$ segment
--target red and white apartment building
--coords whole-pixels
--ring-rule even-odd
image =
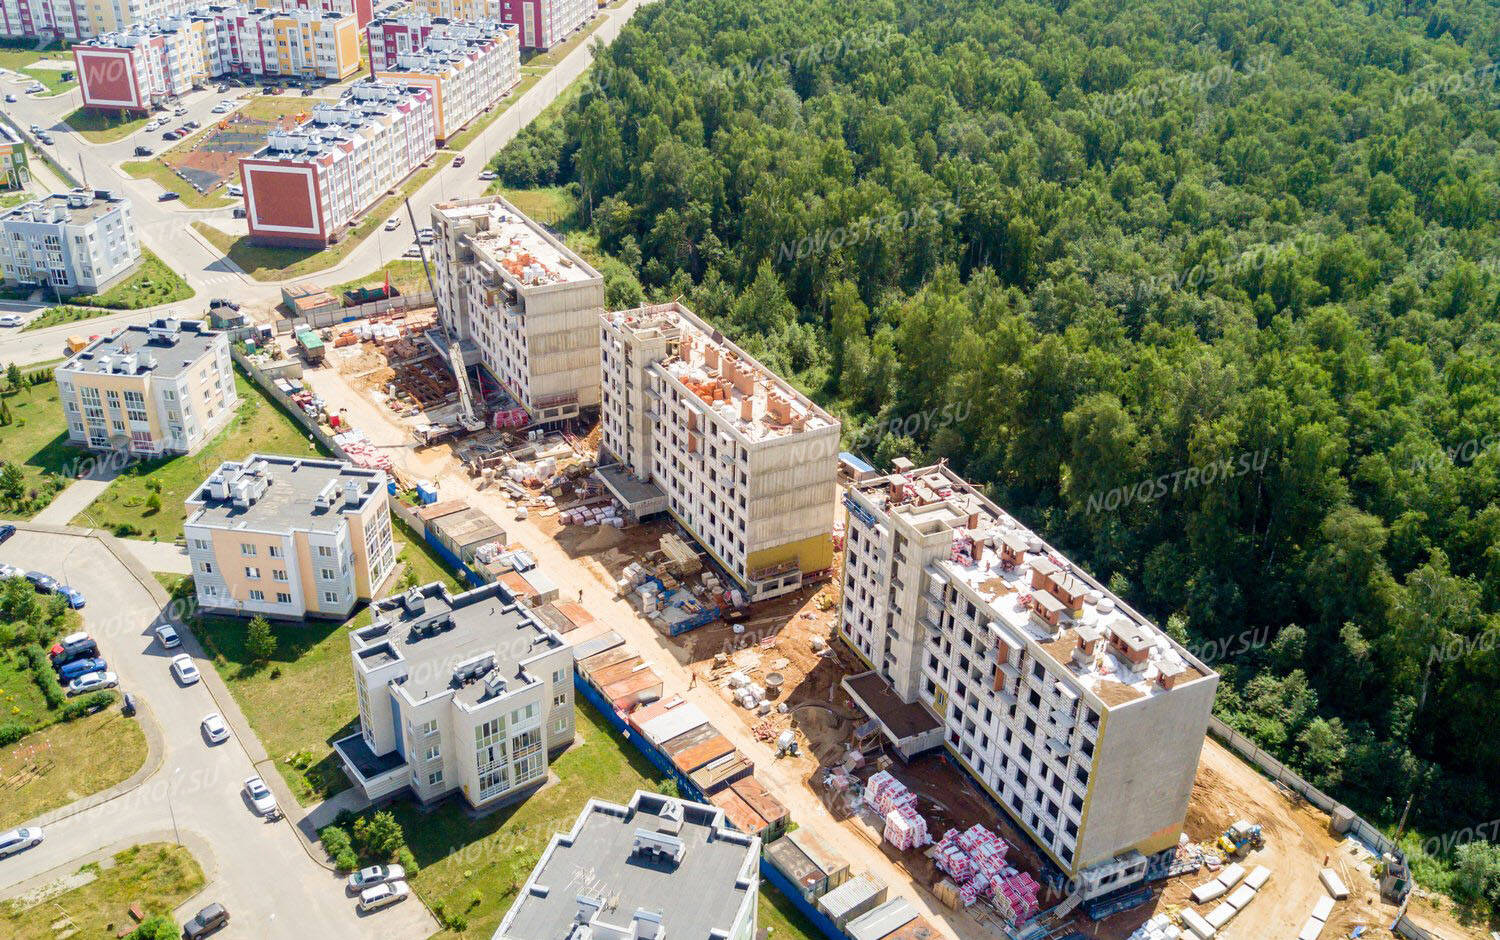
[[[339,102],[313,107],[311,119],[295,128],[270,134],[266,147],[240,162],[249,235],[260,244],[320,247],[335,241],[367,208],[435,154],[435,103],[430,89],[365,78],[349,87]]]
[[[496,21],[454,23],[417,13],[374,21],[366,28],[371,65],[376,78],[398,84],[417,85],[432,89],[436,106],[436,136],[440,142],[448,139],[511,90],[520,80],[517,29]]]
[[[373,14],[372,0],[250,0],[251,5],[259,9],[281,10],[296,9],[312,12],[331,13],[351,13],[355,15],[358,27],[362,28],[372,20]]]
[[[547,50],[563,41],[592,18],[598,11],[596,0],[416,0],[415,8],[432,16],[458,21],[496,20],[517,27],[520,46],[524,49]]]
[[[84,0],[0,0],[0,36],[32,38],[61,38],[76,41],[126,28],[139,23],[151,23],[163,17],[185,13],[197,0],[112,0],[108,3]]]

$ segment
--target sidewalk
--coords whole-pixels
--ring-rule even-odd
[[[152,572],[183,574],[191,574],[191,564],[184,547],[171,542],[154,541],[139,539],[122,539],[121,542],[139,562]]]
[[[55,497],[52,502],[35,516],[33,521],[42,524],[65,526],[104,492],[109,485],[109,480],[77,479]]]

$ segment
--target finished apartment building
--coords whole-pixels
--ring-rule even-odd
[[[1100,892],[1143,873],[1148,856],[1177,846],[1219,677],[1166,634],[944,465],[918,469],[902,458],[893,473],[857,482],[844,496],[849,519],[839,634],[873,670],[842,682],[903,757],[943,745],[1066,874],[1079,875],[1086,894]]]
[[[598,6],[595,0],[416,0],[415,8],[432,16],[458,20],[495,20],[517,27],[521,49],[546,50],[564,41],[597,13]]]
[[[423,802],[433,802],[457,790],[472,807],[489,807],[520,798],[545,782],[550,762],[574,741],[573,652],[557,633],[543,625],[498,582],[456,595],[437,582],[374,603],[372,624],[349,634],[361,730],[333,744],[351,778],[371,800],[408,788]]]
[[[0,123],[0,191],[10,191],[24,189],[31,177],[25,143],[18,133],[7,124]]]
[[[0,0],[0,36],[34,38],[59,38],[76,41],[183,13],[196,4],[196,0],[113,0],[89,3],[78,0]]]
[[[440,142],[448,139],[510,91],[520,80],[519,50],[515,28],[498,22],[450,23],[418,13],[373,21],[367,29],[371,66],[376,78],[401,85],[429,87],[435,102],[435,136]]]
[[[797,590],[806,580],[826,575],[832,566],[836,460],[841,424],[679,303],[604,314],[601,325],[602,432],[599,477],[636,519],[666,510],[704,546],[753,601]]]
[[[0,277],[6,284],[41,288],[60,296],[82,293],[99,293],[125,278],[139,263],[143,254],[129,200],[105,190],[74,189],[66,193],[55,193],[0,212]]]
[[[94,450],[113,450],[143,456],[195,453],[227,424],[238,405],[227,334],[206,328],[201,322],[160,319],[149,324],[128,326],[94,342],[53,369],[71,443]]]
[[[513,397],[536,424],[568,419],[599,405],[598,316],[603,312],[604,294],[603,277],[581,258],[500,196],[442,202],[432,207],[439,308],[449,330],[476,349],[476,359]]]
[[[373,6],[371,0],[250,0],[250,5],[258,9],[282,10],[293,9],[324,13],[353,14],[356,19],[357,27],[362,28],[373,19]]]
[[[493,940],[563,940],[750,940],[757,935],[760,839],[734,830],[717,807],[638,790],[627,805],[591,799],[569,832],[555,835],[493,936]]]
[[[385,472],[357,467],[339,460],[256,454],[241,461],[225,461],[187,498],[184,532],[199,605],[210,612],[292,619],[317,618],[347,619],[358,602],[371,600],[396,566]]]
[[[310,119],[294,129],[271,132],[266,147],[240,162],[249,235],[261,244],[320,247],[337,240],[360,215],[435,154],[435,107],[431,89],[363,79],[351,85],[338,102],[313,106]]]

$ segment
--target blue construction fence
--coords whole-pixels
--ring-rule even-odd
[[[606,721],[643,755],[655,767],[676,782],[681,797],[698,802],[709,802],[699,787],[677,769],[668,757],[648,739],[634,730],[604,697],[601,693],[585,680],[575,667],[573,678],[574,689],[604,717]],[[762,854],[759,864],[761,877],[779,892],[828,940],[851,940],[826,915],[805,899],[799,888]]]

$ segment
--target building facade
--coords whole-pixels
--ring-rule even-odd
[[[1178,843],[1218,676],[1143,616],[943,465],[917,469],[902,459],[891,474],[856,483],[845,495],[848,525],[839,635],[873,670],[843,684],[905,756],[939,745],[946,748],[1064,872],[1087,886],[1104,883]]]
[[[519,81],[519,49],[514,28],[495,21],[475,23],[447,23],[418,13],[372,22],[367,29],[371,65],[378,79],[398,84],[430,88],[435,102],[436,138],[444,142],[510,91]]]
[[[76,41],[168,17],[182,14],[197,3],[192,0],[111,0],[107,3],[87,3],[82,0],[0,0],[0,36],[35,38],[59,38]]]
[[[676,303],[605,314],[601,324],[602,433],[599,477],[637,518],[665,509],[697,539],[753,600],[772,597],[797,589],[807,580],[828,575],[832,565],[836,461],[840,423],[683,306]]]
[[[417,0],[416,8],[432,16],[460,20],[495,20],[517,27],[521,49],[546,50],[562,42],[589,21],[598,11],[596,0]]]
[[[294,129],[269,134],[267,146],[239,163],[250,236],[258,243],[316,247],[335,242],[362,213],[435,154],[435,107],[430,89],[365,79],[350,86],[338,103],[314,106],[310,119]]]
[[[373,625],[350,632],[350,644],[360,716],[360,732],[334,743],[352,780],[373,800],[408,787],[422,802],[433,802],[456,790],[473,807],[488,807],[517,799],[545,783],[549,764],[574,741],[573,653],[559,635],[538,621],[497,582],[453,596],[442,583],[432,583],[374,603]]]
[[[0,123],[0,190],[15,190],[24,189],[31,179],[25,141],[8,124]]]
[[[252,8],[232,6],[213,9],[213,22],[218,38],[217,45],[222,61],[220,69],[214,73],[340,81],[353,75],[360,67],[360,29],[357,15],[352,12],[303,8],[284,3],[281,9]]]
[[[362,28],[373,19],[373,9],[371,0],[250,0],[252,6],[258,9],[277,10],[295,9],[321,13],[354,14],[358,28]]]
[[[603,311],[604,289],[602,276],[560,241],[498,196],[439,203],[433,206],[437,295],[445,322],[461,343],[469,342],[477,349],[477,361],[502,385],[537,424],[567,419],[599,405],[598,317]]]
[[[396,567],[385,472],[362,468],[337,460],[255,454],[242,461],[225,461],[185,502],[187,516],[184,531],[199,604],[206,610],[248,617],[258,615],[289,619],[322,618],[347,619],[358,602],[370,600]]]
[[[129,326],[96,341],[55,368],[54,373],[71,443],[94,450],[111,450],[143,456],[195,453],[228,423],[238,404],[227,334],[207,329],[201,322],[160,319],[146,325]]]
[[[0,212],[0,271],[6,284],[45,288],[59,296],[99,292],[124,279],[140,263],[142,252],[129,200],[108,191],[76,189],[66,193],[56,193]]]
[[[717,940],[751,940],[757,933],[760,839],[734,830],[717,807],[638,790],[626,806],[591,798],[571,830],[554,836],[494,935],[493,940],[536,940],[550,938],[661,940],[668,938],[713,938]]]

